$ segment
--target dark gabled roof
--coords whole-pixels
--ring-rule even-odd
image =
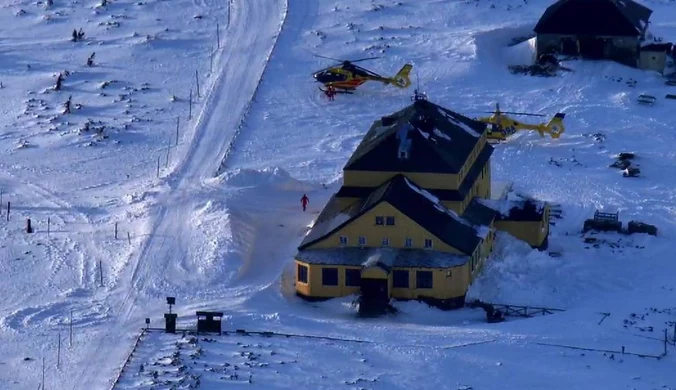
[[[320,215],[317,221],[299,247],[301,250],[331,234],[367,212],[381,202],[387,202],[425,229],[445,243],[467,255],[471,255],[483,239],[483,231],[479,231],[475,226],[442,205],[439,200],[407,179],[403,175],[399,174],[373,191],[368,197],[341,211],[332,206],[330,202],[336,202],[335,195]],[[333,207],[333,211],[326,211],[329,206]]]
[[[346,247],[348,248],[316,249],[308,249],[300,250],[296,256],[297,260],[311,264],[324,265],[336,265],[361,267],[368,263],[369,259],[378,258],[386,252],[385,256],[390,261],[386,267],[393,268],[447,268],[460,266],[468,262],[470,258],[469,256],[422,249],[368,248]]]
[[[382,118],[373,124],[345,166],[344,170],[358,170],[396,172],[458,173],[486,128],[486,124],[482,123],[448,110],[426,100],[418,100],[411,105],[387,117]],[[399,158],[400,147],[408,148],[408,158],[403,159]]]
[[[365,203],[365,199],[360,200],[346,208],[340,208],[340,203],[334,194],[315,221],[312,227],[301,243],[299,249],[310,245],[322,239],[357,217],[363,213]]]
[[[498,200],[488,199],[480,199],[479,202],[486,207],[496,211],[496,220],[509,221],[534,222],[542,220],[545,211],[546,203],[532,199],[522,200],[512,200],[502,199]]]
[[[488,162],[494,150],[490,144],[486,143],[471,167],[457,190],[430,189],[426,190],[431,193],[436,197],[443,201],[461,201],[465,199],[479,177],[483,169]],[[364,187],[342,186],[336,194],[337,197],[358,198],[363,198],[367,196],[373,191],[373,187]]]
[[[498,216],[499,213],[495,210],[485,205],[478,200],[478,198],[474,198],[466,208],[463,214],[463,218],[469,221],[474,225],[487,226],[491,224]]]
[[[534,29],[537,34],[589,35],[624,36],[636,36],[641,34],[646,30],[652,10],[632,0],[560,0],[547,8]]]
[[[664,52],[668,53],[672,52],[673,47],[673,43],[652,43],[645,45],[641,46],[641,51],[647,51]]]

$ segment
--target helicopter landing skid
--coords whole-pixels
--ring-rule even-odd
[[[337,93],[348,94],[353,94],[354,92],[349,90],[345,90],[337,89],[333,92]],[[317,88],[324,93],[327,93],[327,90],[323,89],[320,87]]]

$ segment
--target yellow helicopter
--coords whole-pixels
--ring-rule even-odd
[[[546,115],[538,114],[511,112],[504,112],[500,111],[499,104],[496,102],[496,108],[492,115],[488,117],[483,117],[477,118],[477,120],[488,124],[488,134],[486,138],[501,141],[505,140],[510,136],[520,130],[528,130],[537,131],[543,138],[545,133],[549,134],[553,139],[557,139],[564,133],[565,129],[563,122],[565,115],[564,113],[557,113],[548,123],[530,124],[519,122],[507,116],[508,115],[537,116],[543,117]]]
[[[368,81],[377,81],[387,85],[392,85],[396,87],[404,89],[410,86],[411,82],[409,75],[412,68],[412,64],[405,64],[394,77],[389,77],[382,76],[374,72],[354,64],[354,63],[369,60],[376,59],[382,57],[372,57],[353,60],[342,60],[315,54],[316,57],[324,58],[339,62],[341,64],[331,66],[314,72],[313,76],[315,80],[323,84],[327,87],[331,86],[341,93],[352,93],[360,86]],[[327,91],[319,87],[322,92]]]

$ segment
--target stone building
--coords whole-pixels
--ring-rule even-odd
[[[536,36],[537,56],[549,53],[577,56],[589,59],[609,59],[633,67],[641,67],[641,47],[646,38],[652,10],[632,0],[560,0],[548,7],[534,29]]]

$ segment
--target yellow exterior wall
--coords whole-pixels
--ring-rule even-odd
[[[472,282],[481,270],[492,250],[494,236],[490,233],[471,257],[467,263],[460,266],[444,268],[395,268],[391,270],[409,270],[409,288],[393,288],[393,272],[388,273],[380,267],[376,266],[363,269],[359,267],[349,266],[325,266],[308,264],[297,260],[296,263],[308,266],[308,283],[298,282],[297,265],[296,266],[296,289],[300,294],[311,297],[323,298],[340,297],[358,293],[359,287],[345,286],[345,269],[361,270],[361,277],[373,279],[388,279],[390,297],[401,299],[416,299],[420,298],[449,299],[463,296]],[[433,289],[416,289],[416,272],[418,271],[433,271]],[[323,286],[322,281],[322,268],[338,268],[338,286]],[[471,269],[474,262],[474,270]],[[450,271],[450,277],[446,275]]]
[[[399,269],[409,271],[409,288],[392,288],[392,274],[388,274],[381,270],[375,271],[377,267],[372,267],[361,272],[363,278],[388,279],[390,297],[401,299],[416,299],[421,298],[448,299],[464,296],[472,279],[468,263],[458,267],[430,269],[426,268],[403,268]],[[345,287],[345,268],[357,269],[355,267],[314,265],[301,262],[296,259],[296,271],[298,263],[308,267],[308,284],[297,281],[298,274],[296,277],[296,291],[305,296],[320,298],[331,298],[348,296],[359,292],[359,287]],[[433,271],[433,289],[416,289],[416,272],[418,271]],[[338,286],[322,286],[322,271],[323,267],[332,268],[338,268]],[[450,271],[450,278],[446,275]]]
[[[311,286],[313,286],[312,279],[312,268],[313,266],[301,261],[295,260],[294,268],[295,282],[295,288],[297,292],[302,294],[306,296],[312,296],[312,291]],[[308,268],[308,281],[307,283],[299,281],[299,274],[298,270],[300,265],[304,266]]]
[[[475,197],[484,198],[490,198],[490,165],[486,164],[482,171],[475,182],[463,201],[442,201],[441,203],[450,210],[452,210],[461,215],[463,214],[466,208]]]
[[[478,189],[475,196],[480,198],[489,199],[491,191],[491,181],[490,160],[484,167],[481,174],[477,180],[478,184]]]
[[[391,172],[369,171],[360,171],[344,170],[343,177],[343,186],[370,187],[374,188],[384,183],[396,175],[401,173],[420,187],[427,190],[432,189],[457,190],[471,168],[483,147],[484,141],[476,146],[469,158],[462,167],[460,174],[423,173],[409,172]],[[490,168],[484,173],[484,177],[488,174],[487,180],[482,180],[482,195],[490,185]],[[490,166],[490,161],[485,166]]]
[[[492,250],[494,235],[489,234],[467,263],[460,266],[445,268],[395,268],[391,270],[409,270],[409,288],[393,288],[393,272],[389,273],[379,267],[375,266],[363,269],[359,267],[349,266],[326,266],[309,264],[296,260],[296,291],[304,296],[322,298],[341,297],[359,293],[360,287],[345,286],[345,269],[361,270],[361,278],[388,279],[390,297],[401,299],[416,299],[420,298],[449,299],[463,296],[474,279],[479,273]],[[433,271],[433,289],[416,289],[416,272],[418,271]],[[323,286],[322,281],[322,268],[338,268],[338,286]],[[308,283],[298,282],[297,264],[308,266]],[[476,264],[472,272],[472,263]],[[450,277],[446,275],[450,271]]]
[[[331,266],[313,265],[296,260],[295,271],[296,291],[306,296],[313,297],[324,298],[341,297],[351,295],[359,292],[359,286],[345,286],[345,269],[352,269],[361,270],[361,267]],[[324,286],[322,283],[322,269],[325,268],[338,268],[338,286]],[[298,263],[308,267],[308,283],[303,283],[298,281]]]
[[[459,297],[465,295],[470,283],[470,274],[468,264],[461,266],[441,269],[441,268],[434,269],[424,268],[396,268],[393,270],[405,270],[409,271],[409,288],[391,288],[391,297],[401,299],[415,299],[422,298],[447,299]],[[433,271],[433,289],[416,289],[416,270],[424,271]],[[451,272],[451,276],[447,278],[447,272]]]
[[[549,232],[549,207],[547,206],[543,215],[543,219],[540,221],[496,221],[495,224],[496,229],[504,231],[534,247],[539,247],[543,243]]]
[[[396,175],[401,173],[423,189],[440,189],[455,190],[459,187],[458,175],[450,174],[419,173],[405,172],[390,172],[368,171],[356,171],[344,170],[343,182],[343,186],[369,187],[376,188]]]
[[[477,158],[486,144],[486,133],[484,132],[481,136],[479,140],[475,145],[468,158],[463,165],[460,172],[459,177],[460,184],[465,178],[471,168],[474,164]]]
[[[349,239],[347,247],[358,247],[358,237],[363,235],[366,239],[366,247],[381,247],[382,238],[390,238],[390,248],[404,248],[406,238],[412,238],[412,248],[424,249],[424,239],[432,239],[433,245],[432,249],[436,251],[458,254],[462,253],[443,242],[388,203],[383,201],[371,210],[322,240],[308,247],[310,249],[327,249],[340,247],[340,236],[345,236]],[[395,226],[381,226],[375,225],[375,216],[395,216]]]

